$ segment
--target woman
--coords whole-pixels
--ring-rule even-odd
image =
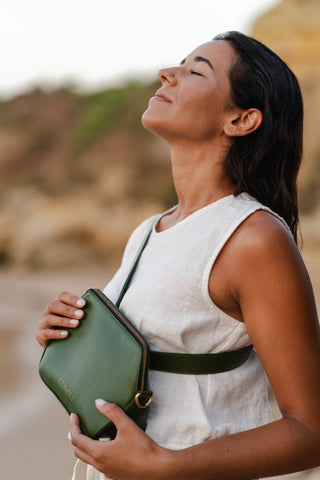
[[[153,350],[199,353],[207,353],[234,350],[253,343],[255,350],[243,365],[231,371],[214,375],[182,375],[150,370],[150,383],[156,397],[149,413],[146,432],[142,432],[117,406],[98,400],[96,407],[114,422],[118,432],[114,441],[106,443],[94,441],[81,434],[76,416],[72,415],[70,428],[76,456],[109,478],[126,480],[161,479],[248,479],[283,474],[318,466],[320,461],[320,334],[312,287],[295,243],[298,224],[296,182],[301,156],[303,108],[299,87],[293,74],[275,54],[257,41],[237,32],[228,32],[197,48],[176,67],[159,71],[162,84],[142,117],[145,128],[165,139],[170,147],[174,182],[179,202],[173,209],[146,221],[138,227],[128,242],[121,267],[105,290],[106,295],[115,301],[142,238],[152,222],[157,220],[130,287],[120,307],[147,338]],[[76,327],[82,317],[83,299],[63,292],[57,299],[48,304],[37,334],[38,341],[43,346],[52,338],[63,338],[68,334],[56,327]],[[272,421],[267,400],[267,391],[263,370],[267,373],[283,417],[277,421]]]

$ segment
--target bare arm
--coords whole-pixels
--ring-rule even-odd
[[[199,457],[197,478],[218,478],[247,479],[291,472],[318,466],[320,462],[320,347],[319,327],[311,285],[299,253],[290,236],[277,221],[264,212],[259,212],[242,226],[221,255],[218,267],[225,277],[225,297],[220,290],[218,299],[231,307],[234,298],[234,308],[243,319],[274,391],[283,419],[250,431],[217,439],[181,452],[184,463],[190,454],[192,462]]]

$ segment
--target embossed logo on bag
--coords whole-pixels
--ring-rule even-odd
[[[60,377],[57,382],[62,391],[64,392],[69,399],[69,400],[73,401],[74,397],[74,395],[63,379],[64,378]]]

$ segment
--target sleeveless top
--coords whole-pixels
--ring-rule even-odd
[[[283,219],[246,193],[227,196],[197,211],[165,231],[157,232],[155,225],[129,287],[119,307],[146,338],[152,350],[182,353],[214,353],[239,349],[251,343],[245,324],[224,313],[210,298],[208,288],[209,278],[213,265],[224,245],[242,222],[256,210],[265,210],[276,216],[289,229]],[[161,446],[172,449],[181,449],[217,437],[254,428],[272,420],[268,399],[267,387],[263,368],[254,349],[249,358],[242,366],[227,372],[208,375],[186,375],[149,370],[150,389],[154,392],[154,400],[149,409],[146,433]],[[156,215],[142,223],[132,234],[125,249],[122,264],[112,280],[104,289],[104,293],[115,303],[142,241],[150,227],[162,215]]]

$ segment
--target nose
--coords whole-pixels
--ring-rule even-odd
[[[176,75],[175,68],[163,68],[165,69],[160,69],[158,73],[158,76],[163,84],[167,83],[170,85],[176,85],[177,81]]]

